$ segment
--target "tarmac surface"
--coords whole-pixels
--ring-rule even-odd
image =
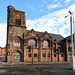
[[[32,64],[34,65],[30,64],[25,65],[27,64],[17,64],[11,65],[7,64],[9,65],[4,64],[0,64],[0,75],[75,75],[75,70],[71,70],[69,67],[69,63],[52,63],[48,64]]]

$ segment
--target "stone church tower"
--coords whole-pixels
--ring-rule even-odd
[[[17,58],[20,58],[22,62],[23,61],[25,60],[22,59],[21,59],[22,56],[23,57],[24,53],[23,55],[24,47],[23,49],[24,46],[23,45],[24,37],[23,39],[24,34],[26,31],[26,23],[25,16],[25,12],[20,11],[16,10],[15,9],[13,6],[8,6],[8,10],[6,11],[8,11],[7,16],[7,49],[6,52],[7,52],[6,56],[7,54],[6,59],[8,61],[18,60],[19,61],[19,59]],[[21,55],[19,56],[21,56],[21,57],[20,57],[16,57],[17,54],[18,56],[20,52]],[[14,56],[15,53],[15,57]]]

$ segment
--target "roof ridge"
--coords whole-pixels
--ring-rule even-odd
[[[47,32],[50,34],[57,35],[61,35],[59,34],[51,33]],[[36,32],[43,33],[45,32],[37,31],[33,30]],[[31,30],[26,30],[29,31]]]

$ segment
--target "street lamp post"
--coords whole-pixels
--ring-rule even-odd
[[[74,13],[69,11],[70,15],[71,15],[70,19],[71,29],[71,43],[72,47],[71,48],[72,54],[70,58],[70,68],[74,70],[75,70],[75,57],[73,51],[73,47],[74,49],[75,52],[75,50],[75,39],[74,39],[75,37],[73,39],[73,37],[72,30],[73,32],[74,30],[74,37],[75,35],[74,24]],[[74,40],[74,47],[73,46],[73,40]],[[73,30],[72,29],[73,26]]]
[[[74,70],[75,70],[75,58],[73,54],[73,34],[74,28],[73,29],[74,25],[74,13],[70,11],[69,12],[71,16],[70,17],[70,22],[71,34],[71,50],[72,54],[71,52],[70,63],[70,68]],[[65,19],[67,17],[66,15]],[[75,43],[74,41],[74,45]],[[74,40],[75,41],[75,38]]]
[[[72,29],[73,31],[72,24],[72,14],[70,17],[70,22],[71,34],[71,53],[72,51],[71,56],[73,56],[73,38]]]

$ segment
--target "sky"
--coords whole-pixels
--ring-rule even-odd
[[[47,31],[49,33],[59,34],[63,36],[64,37],[68,37],[66,36],[70,35],[70,17],[69,15],[66,19],[65,16],[70,14],[67,12],[70,11],[71,11],[75,13],[75,0],[0,0],[0,47],[4,47],[6,45],[7,33],[7,6],[12,5],[14,7],[15,7],[16,10],[24,11],[25,13],[26,18],[26,22],[27,30],[31,30],[32,28],[36,31],[44,32]]]

